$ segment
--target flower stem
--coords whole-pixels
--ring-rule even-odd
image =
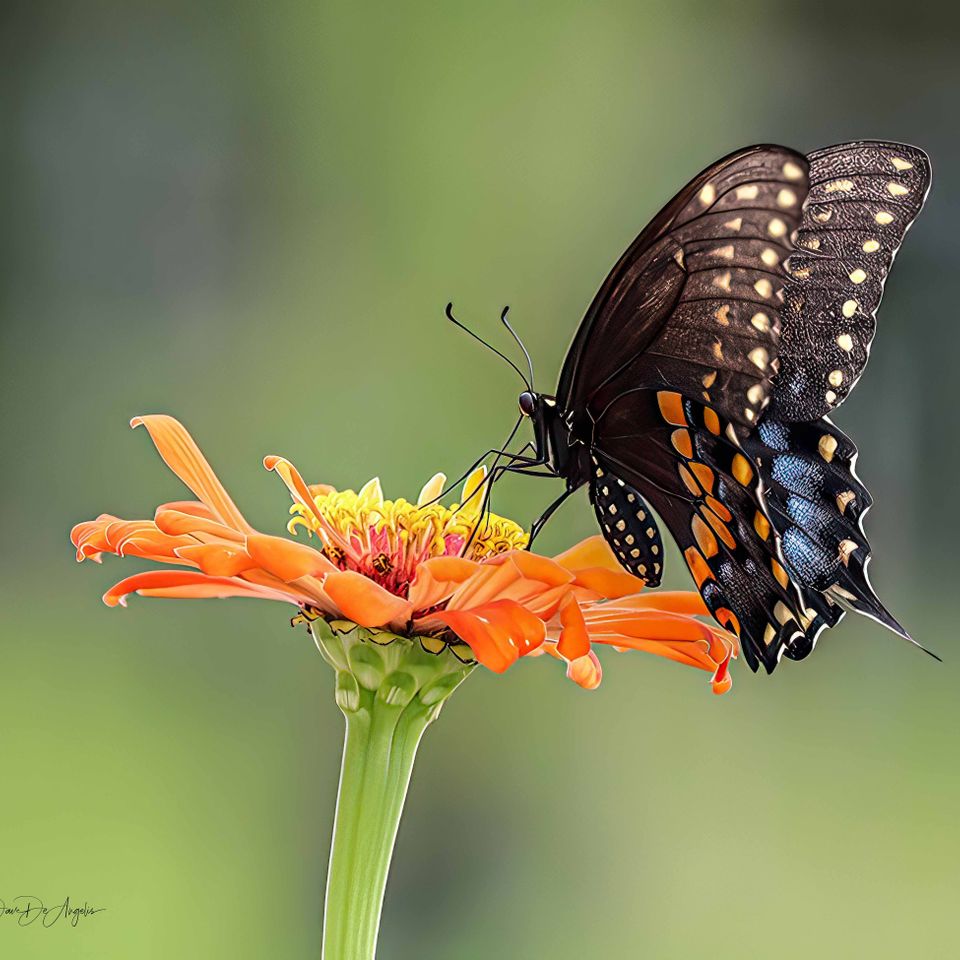
[[[318,648],[337,671],[337,701],[346,719],[346,732],[327,884],[324,921],[323,960],[374,960],[381,910],[395,839],[418,746],[426,727],[437,717],[444,702],[472,669],[445,650],[439,654],[426,653],[416,641],[336,623],[337,630],[319,621],[311,626]]]

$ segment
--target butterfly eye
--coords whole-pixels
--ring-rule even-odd
[[[536,411],[537,401],[536,395],[529,391],[524,391],[519,396],[518,401],[520,410],[523,415],[528,417],[532,417]]]

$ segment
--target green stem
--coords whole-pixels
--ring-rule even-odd
[[[418,746],[426,727],[435,719],[448,696],[473,669],[445,650],[439,654],[426,653],[416,641],[337,622],[333,627],[318,621],[311,628],[320,651],[337,670],[337,701],[346,719],[346,732],[325,902],[323,960],[374,960],[381,910],[394,844]]]

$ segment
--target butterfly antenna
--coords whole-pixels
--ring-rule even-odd
[[[445,315],[450,321],[484,346],[500,357],[511,366],[520,377],[528,389],[532,391],[532,385],[524,374],[516,364],[500,351],[471,330],[454,316],[452,312],[452,302],[447,304],[445,311]]]
[[[522,340],[508,321],[507,317],[510,307],[505,305],[500,317],[501,321],[513,337],[519,346],[526,360],[529,373],[529,383],[532,392],[534,380],[534,371],[531,357]]]

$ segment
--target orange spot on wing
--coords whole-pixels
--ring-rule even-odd
[[[761,511],[756,511],[754,519],[754,528],[763,541],[769,538],[771,528],[769,521]]]
[[[677,426],[686,426],[686,420],[683,409],[682,397],[679,393],[664,391],[657,392],[657,400],[660,411],[663,418],[667,423]]]
[[[690,463],[690,468],[705,493],[712,493],[715,477],[714,473],[711,468],[704,464],[699,462]]]
[[[739,640],[741,632],[741,625],[739,620],[732,611],[724,607],[720,607],[714,612],[715,619],[723,626],[735,634]]]
[[[701,588],[706,581],[714,579],[713,574],[703,556],[696,547],[689,547],[684,552],[684,558],[698,588]]]
[[[732,514],[726,506],[722,502],[711,496],[707,496],[705,501],[707,506],[719,517],[728,523],[732,521]]]
[[[721,431],[719,418],[713,409],[708,407],[704,409],[704,423],[708,430],[714,435],[719,436]]]
[[[746,486],[750,484],[753,478],[753,470],[749,462],[742,454],[738,453],[734,455],[732,463],[732,473],[734,477],[741,485]]]
[[[736,548],[736,541],[725,523],[708,508],[704,508],[702,511],[704,517],[722,541],[731,549]]]
[[[693,456],[692,444],[689,432],[683,429],[674,430],[671,436],[671,441],[675,449],[688,460]]]
[[[680,464],[678,467],[678,472],[682,481],[693,496],[700,496],[702,491],[691,473],[684,465]]]
[[[790,581],[787,573],[783,566],[775,559],[771,559],[771,564],[772,570],[775,577],[780,584],[785,590],[788,586]]]
[[[718,543],[714,534],[710,528],[699,515],[695,514],[691,520],[691,527],[694,537],[701,552],[708,558],[715,556],[719,551]]]

